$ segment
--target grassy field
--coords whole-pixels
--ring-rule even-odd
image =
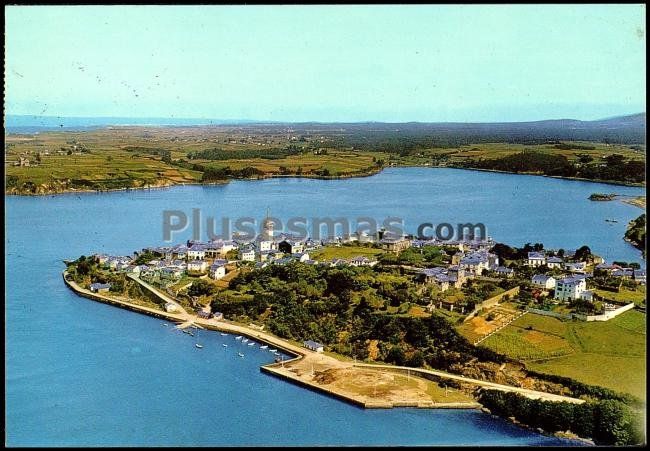
[[[496,143],[484,143],[467,145],[449,149],[428,149],[423,151],[420,156],[410,157],[415,161],[428,157],[444,155],[450,163],[479,158],[490,159],[500,158],[527,150],[531,150],[556,155],[561,155],[574,162],[578,159],[578,155],[588,155],[596,160],[615,153],[620,154],[629,159],[638,160],[645,160],[645,153],[641,150],[635,150],[625,145],[610,145],[593,142],[566,142],[574,144],[593,146],[594,150],[574,149],[567,150],[555,148],[553,144],[530,145],[526,144]]]
[[[359,256],[364,256],[370,258],[376,258],[381,254],[385,252],[381,249],[362,246],[348,246],[344,245],[339,247],[333,246],[329,246],[310,252],[310,257],[315,260],[320,261],[324,261],[331,260],[335,258],[343,259],[347,259]]]
[[[325,175],[345,177],[372,174],[379,170],[378,161],[387,166],[435,165],[438,160],[450,165],[469,159],[486,159],[502,157],[528,149],[566,157],[573,162],[579,155],[590,154],[595,160],[617,152],[629,159],[645,160],[644,150],[634,150],[629,146],[588,143],[594,150],[575,149],[567,150],[558,149],[551,145],[530,145],[499,143],[486,143],[449,148],[424,149],[408,156],[366,150],[360,151],[337,147],[333,144],[341,130],[315,131],[305,138],[294,136],[289,128],[256,126],[244,127],[231,126],[195,127],[144,127],[110,127],[88,131],[44,132],[32,135],[6,135],[5,165],[7,176],[7,192],[41,194],[85,189],[96,190],[168,185],[200,182],[203,172],[179,166],[183,161],[191,165],[197,164],[207,168],[228,168],[232,170],[255,168],[266,176],[295,175],[318,177]],[[224,160],[190,159],[191,153],[215,149],[225,152]],[[21,157],[30,161],[28,166],[16,165]],[[166,152],[170,157],[164,162],[162,155]]]
[[[646,352],[645,341],[646,335],[645,314],[635,311],[629,311],[607,322],[566,322],[550,317],[532,314],[527,314],[484,341],[481,345],[523,361],[531,369],[546,373],[570,377],[585,383],[602,386],[616,390],[630,393],[645,399],[645,360]]]
[[[633,302],[638,305],[644,305],[646,298],[646,292],[644,286],[639,286],[634,290],[630,290],[626,288],[621,288],[619,292],[612,292],[598,289],[594,290],[595,293],[607,299],[624,302]]]

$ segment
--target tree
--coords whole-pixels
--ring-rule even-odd
[[[213,285],[203,280],[199,279],[199,280],[194,281],[188,289],[188,295],[193,296],[197,296],[196,297],[204,295],[208,295],[212,293],[214,289]]]
[[[574,258],[579,261],[584,261],[588,259],[592,254],[590,248],[585,245],[576,250]]]

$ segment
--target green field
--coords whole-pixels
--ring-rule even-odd
[[[339,247],[335,246],[327,246],[312,252],[310,252],[310,257],[315,260],[320,261],[325,261],[337,258],[342,259],[348,259],[359,256],[364,256],[372,259],[385,252],[383,250],[375,248],[362,246],[350,246],[344,245]]]
[[[646,291],[644,286],[637,286],[636,290],[632,290],[625,288],[621,288],[619,292],[612,292],[598,289],[594,290],[595,293],[607,299],[623,302],[633,302],[638,305],[644,305],[646,298]]]
[[[344,133],[337,129],[304,131],[293,137],[286,129],[260,126],[239,127],[233,126],[197,127],[113,127],[86,131],[46,132],[33,135],[6,135],[5,166],[7,177],[6,193],[37,194],[87,189],[96,190],[180,184],[201,182],[202,170],[192,170],[193,164],[206,168],[226,168],[235,171],[250,167],[260,171],[262,176],[296,175],[311,177],[346,177],[372,174],[387,166],[413,166],[452,165],[468,160],[497,158],[528,150],[566,156],[572,162],[580,155],[590,154],[595,160],[616,153],[630,160],[645,160],[645,152],[623,145],[608,145],[600,143],[577,143],[593,146],[593,150],[576,149],[562,150],[550,144],[532,145],[500,143],[485,143],[446,148],[425,148],[407,155],[369,150],[360,151],[336,142]],[[196,152],[216,150],[222,153],[223,160],[190,159]],[[21,157],[29,161],[29,166],[18,166]],[[163,152],[168,154],[167,160],[163,161]]]
[[[585,383],[602,386],[615,390],[630,393],[645,399],[645,358],[646,354],[645,341],[646,335],[645,314],[637,311],[629,311],[607,322],[569,322],[546,316],[527,313],[507,327],[485,340],[481,345],[523,361],[529,369],[541,372],[569,377]]]

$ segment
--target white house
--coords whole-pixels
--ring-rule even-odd
[[[218,263],[214,263],[210,266],[209,273],[209,277],[213,279],[218,280],[222,278],[226,275],[226,271],[225,264]]]
[[[304,341],[304,347],[313,351],[321,353],[324,352],[324,346],[321,344],[311,340],[306,340],[308,341]]]
[[[208,265],[206,261],[204,260],[193,260],[189,262],[188,261],[187,268],[188,272],[201,273],[203,273],[207,271]]]
[[[90,285],[90,290],[93,292],[98,293],[102,293],[107,292],[111,289],[111,284],[109,283],[104,284],[102,283],[94,283]]]
[[[244,247],[239,250],[239,259],[243,261],[254,261],[255,259],[255,253],[254,249],[248,247]]]
[[[556,280],[554,277],[542,274],[537,274],[532,277],[531,282],[533,286],[547,290],[552,289],[556,287]]]
[[[585,270],[586,268],[586,263],[584,262],[568,262],[566,263],[565,264],[565,269],[572,272],[580,272]]]
[[[206,254],[206,246],[201,244],[194,244],[188,249],[187,254],[188,259],[193,260],[202,260],[205,258]]]
[[[528,254],[527,265],[536,267],[537,266],[541,266],[545,264],[546,262],[546,258],[543,252],[529,252]]]
[[[559,257],[550,257],[546,260],[546,264],[548,268],[561,268],[563,264],[563,259]]]
[[[310,259],[310,257],[308,253],[304,252],[300,253],[297,253],[292,255],[292,257],[300,262],[305,262]]]
[[[586,281],[584,278],[572,277],[567,277],[557,281],[555,290],[554,299],[562,301],[568,301],[578,299],[581,297],[581,293],[586,290]]]

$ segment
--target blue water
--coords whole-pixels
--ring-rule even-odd
[[[342,180],[272,179],[261,181],[239,181],[216,187],[187,186],[161,190],[36,197],[6,197],[6,380],[6,443],[13,446],[154,445],[369,445],[482,444],[486,445],[565,444],[569,442],[536,434],[476,411],[399,409],[389,410],[364,410],[261,373],[258,366],[273,360],[269,352],[239,344],[232,337],[201,331],[202,350],[195,349],[193,338],[162,325],[162,321],[77,297],[63,285],[61,260],[95,252],[128,253],[148,245],[162,243],[162,209],[203,209],[205,216],[263,216],[267,206],[279,219],[294,216],[403,216],[409,225],[421,222],[484,221],[492,237],[518,245],[528,241],[569,248],[588,243],[594,251],[623,260],[639,260],[639,253],[621,239],[626,222],[640,214],[640,209],[617,202],[591,202],[586,199],[591,192],[643,193],[641,189],[544,178],[444,169],[413,169],[389,169],[374,177]],[[610,226],[603,218],[616,218],[620,222]],[[190,229],[176,239],[189,237]]]

